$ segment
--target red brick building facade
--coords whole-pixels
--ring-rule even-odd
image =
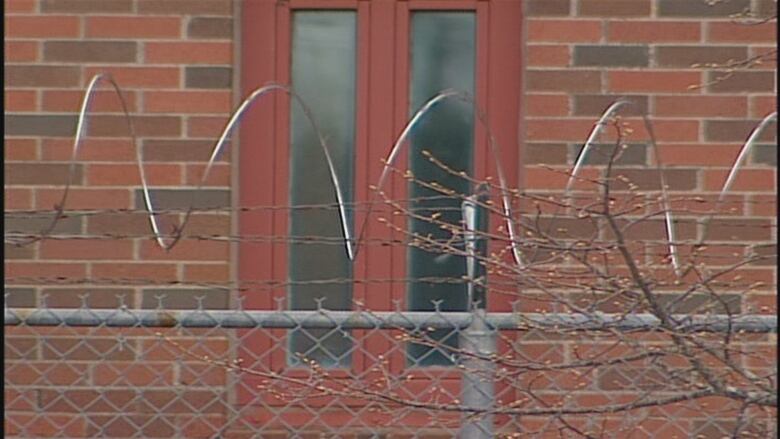
[[[216,163],[202,191],[193,196],[213,147],[232,110],[248,92],[247,66],[274,55],[258,49],[257,59],[247,59],[256,43],[246,36],[255,34],[247,10],[318,6],[315,0],[5,0],[5,230],[35,234],[48,224],[50,216],[28,217],[19,212],[49,210],[60,201],[68,173],[77,117],[85,87],[94,74],[108,72],[122,88],[133,116],[147,177],[160,207],[208,207],[217,209],[193,216],[185,234],[235,236],[241,232],[230,207],[241,205],[240,185],[250,181],[234,142]],[[557,193],[566,185],[566,172],[599,115],[618,97],[630,97],[652,118],[671,191],[698,194],[711,203],[751,129],[776,107],[776,60],[725,74],[722,66],[732,61],[755,58],[776,48],[775,21],[747,25],[732,16],[749,10],[758,17],[776,16],[776,0],[729,0],[709,5],[703,0],[473,0],[475,11],[490,3],[516,12],[519,42],[516,58],[504,61],[519,66],[516,138],[503,145],[512,150],[510,185],[535,193]],[[6,303],[12,307],[51,307],[80,307],[83,292],[92,308],[115,308],[122,301],[130,307],[155,308],[162,293],[167,308],[193,308],[205,289],[197,283],[230,285],[240,279],[241,247],[226,240],[181,240],[172,251],[163,251],[149,237],[147,217],[139,211],[119,216],[73,216],[60,220],[54,233],[95,235],[91,239],[46,240],[23,246],[5,245]],[[143,204],[135,148],[129,141],[120,105],[107,86],[96,96],[88,135],[78,156],[65,210],[139,209]],[[719,241],[754,243],[761,253],[776,254],[776,131],[770,127],[741,170],[729,196],[728,211],[714,221],[710,234]],[[86,351],[81,359],[90,365],[87,377],[67,368],[48,369],[55,357],[45,351],[25,350],[28,338],[10,333],[5,343],[17,343],[29,368],[13,368],[5,382],[34,382],[36,373],[59,385],[115,386],[121,394],[122,385]],[[162,362],[149,368],[120,364],[134,354],[131,348],[110,359],[133,385],[157,382],[150,400],[169,397],[158,379],[172,387],[188,380],[174,364]],[[775,313],[776,269],[772,263],[746,268],[741,276],[768,285],[738,298],[742,312]],[[653,156],[647,148],[630,146],[625,157],[637,185],[654,185]],[[69,427],[73,436],[90,436],[89,425],[71,423],[67,407],[59,408],[48,423],[39,423],[34,435],[47,436]],[[339,2],[347,9],[378,11],[409,7],[406,1],[356,0]],[[230,309],[237,301],[228,289],[211,290],[202,303],[206,309]],[[218,370],[194,384],[185,397],[197,402],[200,387],[225,385]],[[6,416],[32,419],[36,407],[6,407]],[[226,354],[231,348],[225,339],[214,338],[210,355]],[[404,121],[397,114],[386,134],[398,135]],[[100,239],[110,234],[147,236],[139,239]],[[357,179],[372,180],[381,168],[378,164]],[[89,390],[74,390],[74,399],[90,400]],[[638,127],[634,140],[641,144],[646,134]],[[143,352],[144,339],[131,340]],[[62,338],[63,350],[76,339]],[[45,388],[38,398],[52,397]],[[134,416],[150,416],[141,408]]]

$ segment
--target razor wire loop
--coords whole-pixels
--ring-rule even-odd
[[[489,124],[487,116],[478,106],[476,100],[467,92],[452,89],[448,89],[438,93],[429,99],[418,109],[407,123],[395,142],[384,162],[384,166],[376,185],[359,233],[357,243],[361,242],[366,228],[370,213],[379,194],[382,194],[382,187],[389,176],[392,165],[400,154],[401,150],[406,143],[415,125],[440,102],[449,98],[455,98],[470,104],[475,111],[478,121],[485,127],[488,137],[488,148],[495,161],[496,171],[499,182],[499,187],[501,192],[502,208],[505,219],[514,261],[519,268],[523,268],[523,258],[518,246],[519,245],[515,232],[508,188],[500,157],[500,151]],[[354,251],[350,251],[350,259],[354,260],[358,249],[356,244]]]
[[[501,163],[499,149],[490,128],[487,117],[469,93],[451,89],[440,92],[424,103],[407,123],[388,154],[356,240],[351,231],[347,221],[343,191],[326,141],[314,118],[310,108],[301,97],[288,86],[273,83],[255,89],[232,114],[213,149],[195,192],[201,191],[216,160],[245,111],[261,97],[273,91],[284,91],[298,103],[317,136],[326,161],[337,202],[342,235],[348,258],[354,262],[364,235],[370,214],[394,163],[416,124],[441,101],[450,98],[455,98],[472,105],[479,121],[485,126],[488,136],[488,147],[494,159],[501,192],[502,206],[514,260],[519,268],[523,268],[523,259],[516,236],[505,176]],[[109,73],[99,73],[92,77],[86,89],[79,114],[69,166],[69,174],[59,203],[55,204],[55,214],[48,226],[37,236],[26,236],[13,244],[21,246],[45,239],[54,229],[58,221],[64,217],[64,211],[75,171],[76,162],[85,134],[90,105],[100,82],[107,82],[120,102],[130,138],[135,149],[145,207],[155,240],[159,246],[167,251],[173,248],[182,237],[185,228],[195,208],[193,203],[188,207],[180,224],[174,227],[170,242],[165,242],[153,203],[143,164],[143,153],[138,143],[132,117],[129,112],[127,102],[118,84]],[[619,99],[610,105],[602,114],[592,129],[575,162],[564,190],[564,200],[569,198],[573,183],[597,137],[603,130],[609,117],[628,106],[633,106],[639,111],[648,134],[661,184],[661,200],[664,211],[669,253],[676,275],[681,274],[673,221],[665,179],[664,168],[659,156],[653,125],[647,113],[633,102],[625,99]],[[716,207],[720,206],[747,154],[767,125],[778,117],[776,112],[768,115],[754,128],[741,150],[726,179],[719,195]],[[705,221],[701,241],[706,235],[714,211]]]
[[[661,193],[661,202],[664,213],[668,250],[675,273],[680,276],[680,267],[675,236],[674,224],[666,185],[664,168],[660,158],[652,122],[647,112],[634,102],[627,99],[618,99],[606,108],[592,128],[583,146],[580,150],[567,180],[563,196],[564,203],[570,198],[570,194],[574,182],[583,165],[588,153],[604,129],[608,125],[607,120],[627,106],[633,107],[639,112],[648,135],[648,139],[653,155],[660,181]]]
[[[119,100],[131,140],[136,151],[136,157],[138,161],[140,177],[145,193],[145,201],[148,197],[148,190],[145,183],[145,176],[133,122],[129,112],[127,102],[118,84],[109,73],[99,73],[92,77],[85,92],[77,120],[76,133],[74,140],[70,159],[68,176],[59,202],[54,205],[55,214],[48,226],[41,231],[39,235],[13,243],[17,246],[21,247],[44,239],[52,233],[58,222],[63,217],[67,200],[75,172],[76,161],[81,147],[87,126],[87,117],[93,97],[98,85],[102,82],[107,82]]]
[[[752,148],[766,127],[772,122],[776,122],[777,118],[777,112],[773,112],[764,117],[759,124],[754,127],[740,150],[723,184],[712,213],[705,218],[701,236],[696,245],[701,246],[705,240],[711,221],[718,210],[725,200],[726,193],[730,190],[738,172]]]

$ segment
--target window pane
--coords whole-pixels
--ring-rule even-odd
[[[318,239],[323,238],[332,242],[311,244],[291,243],[289,247],[289,277],[293,284],[288,289],[290,309],[316,309],[316,299],[323,298],[324,308],[342,310],[351,308],[351,265],[344,248],[338,211],[334,208],[336,199],[327,165],[317,137],[300,107],[293,102],[291,106],[290,199],[293,206],[327,204],[332,208],[293,209],[290,214],[290,238],[314,237]],[[353,11],[299,11],[292,14],[292,86],[312,110],[314,116],[328,143],[339,179],[344,191],[345,202],[352,202],[354,142],[355,133],[356,15]],[[324,366],[348,365],[350,342],[345,333],[329,331],[302,330],[291,333],[291,352],[300,353]],[[339,279],[328,283],[305,284],[305,281]],[[299,359],[293,355],[290,360],[294,365]]]
[[[412,113],[439,91],[450,87],[474,94],[475,72],[475,14],[468,12],[418,12],[413,14],[411,22],[411,79],[410,100]],[[420,152],[426,150],[453,169],[471,173],[473,164],[474,113],[470,105],[456,100],[444,100],[428,113],[414,130],[411,142],[409,168],[418,179],[427,182],[436,182],[463,195],[469,192],[468,182],[441,169],[425,158]],[[411,310],[434,310],[433,300],[442,300],[441,309],[446,311],[465,310],[467,306],[466,286],[461,283],[442,283],[411,281],[408,287],[408,302]],[[408,272],[411,279],[429,277],[459,279],[466,274],[464,257],[446,256],[410,247],[408,254]],[[455,224],[461,221],[460,200],[455,198],[413,202],[409,204],[420,214],[429,217],[435,213],[441,213],[440,220]],[[442,351],[419,345],[411,345],[409,352],[411,363],[420,365],[451,364]],[[411,231],[438,239],[447,239],[451,235],[437,226],[413,218],[410,222]],[[440,193],[411,182],[409,189],[411,198],[436,196]],[[457,337],[445,331],[435,331],[432,336],[451,346],[457,345]]]

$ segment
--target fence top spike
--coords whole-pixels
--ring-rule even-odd
[[[47,293],[41,293],[40,297],[40,301],[41,307],[45,309],[48,308],[48,300],[49,294]]]
[[[168,295],[164,294],[165,293],[157,295],[154,296],[157,301],[157,310],[161,310],[164,308],[163,303],[164,298]]]
[[[79,294],[78,296],[80,300],[81,304],[80,305],[81,309],[85,309],[89,308],[88,303],[89,293],[85,293],[83,294]]]
[[[314,300],[316,304],[316,307],[317,311],[324,311],[323,303],[327,298],[323,296],[324,297],[315,298]]]
[[[205,298],[205,295],[198,295],[200,296],[195,296],[195,300],[197,301],[197,310],[199,311],[204,311],[203,302]]]
[[[274,300],[276,303],[276,310],[277,312],[281,312],[284,311],[284,298],[282,297],[275,297]]]
[[[441,299],[430,300],[434,307],[434,311],[438,314],[439,313],[441,313],[441,305],[443,302],[443,300]]]
[[[121,310],[125,310],[128,308],[126,302],[126,294],[124,293],[119,293],[121,294],[116,294],[116,296],[119,302],[118,307]]]
[[[244,311],[244,301],[246,297],[242,295],[238,295],[235,300],[236,300],[236,307],[238,311]]]

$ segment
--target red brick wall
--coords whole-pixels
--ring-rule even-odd
[[[5,190],[6,230],[37,233],[50,217],[15,217],[14,211],[49,209],[59,201],[67,175],[77,111],[86,84],[94,73],[110,71],[123,89],[135,118],[149,179],[161,207],[185,206],[232,106],[234,69],[233,4],[228,0],[5,0]],[[596,118],[614,98],[628,95],[653,117],[664,164],[672,168],[672,191],[713,197],[752,126],[776,107],[775,62],[771,62],[718,83],[698,88],[720,74],[692,65],[753,56],[777,45],[773,22],[749,27],[732,23],[728,15],[750,7],[766,16],[777,4],[770,0],[732,0],[709,6],[695,0],[530,0],[526,2],[525,84],[523,130],[524,188],[545,193],[560,191],[566,180],[554,171],[567,171]],[[128,306],[157,307],[157,295],[167,291],[166,307],[193,307],[203,291],[190,283],[230,281],[230,256],[227,242],[186,240],[169,253],[159,250],[150,239],[97,239],[49,240],[22,247],[5,245],[6,292],[10,306],[34,307],[45,293],[48,306],[79,306],[79,294],[88,292],[91,307],[115,307],[122,293]],[[118,102],[107,90],[99,92],[94,108],[102,114],[90,122],[90,134],[80,155],[66,209],[135,209],[142,206],[133,146],[127,138]],[[729,198],[728,224],[713,224],[713,236],[722,241],[762,244],[776,240],[776,140],[767,136],[751,155]],[[143,214],[69,216],[58,224],[57,233],[101,235],[149,235]],[[48,369],[52,361],[26,333],[12,334],[9,341],[20,346],[15,380],[72,385],[68,373]],[[774,312],[774,265],[766,264],[745,269],[745,278],[769,284],[741,298],[742,311]],[[89,385],[114,385],[119,389],[141,384],[151,369],[163,387],[179,383],[182,377],[165,362],[151,363],[145,371],[127,372],[126,378],[107,381],[100,368],[92,369]],[[206,188],[195,200],[195,207],[229,206],[231,192],[229,151],[213,171]],[[230,234],[230,215],[214,213],[194,216],[187,234]],[[653,158],[644,145],[643,133],[638,129],[628,143],[636,143],[624,157],[624,168],[651,167]],[[147,358],[144,347],[155,335],[147,332],[131,335],[129,357],[112,359],[120,371],[131,358]],[[97,285],[73,287],[66,283],[83,279],[110,278],[126,284],[151,280],[168,286]],[[210,308],[228,308],[228,292],[210,291],[203,305]],[[26,416],[31,407],[16,407],[19,416]],[[58,423],[37,425],[56,431]],[[774,247],[760,246],[763,252],[775,254]],[[757,227],[734,227],[734,220]],[[79,334],[59,334],[69,341]]]
[[[29,209],[51,209],[59,201],[67,175],[77,114],[86,85],[95,73],[110,72],[124,91],[131,112],[136,113],[136,127],[150,185],[160,189],[154,199],[161,208],[188,205],[192,189],[199,180],[212,147],[232,107],[233,47],[233,12],[230,0],[180,1],[134,0],[91,1],[79,0],[6,0],[5,116],[6,210]],[[128,278],[138,280],[150,278],[162,282],[227,281],[229,276],[229,251],[227,243],[186,241],[167,254],[147,239],[107,240],[102,235],[148,235],[149,227],[142,215],[68,217],[58,225],[56,232],[95,235],[95,239],[47,241],[20,248],[6,245],[6,277]],[[119,102],[106,83],[97,94],[93,109],[101,114],[90,121],[88,137],[80,151],[66,209],[131,209],[143,207],[134,147],[128,138]],[[37,302],[30,288],[49,295],[50,306],[78,306],[77,291],[45,281],[25,281],[25,287],[9,289],[11,304],[29,306]],[[195,204],[205,207],[228,206],[230,198],[229,152],[215,167]],[[117,293],[127,294],[128,306],[155,306],[159,288],[113,288],[105,284],[91,294],[92,306],[114,306]],[[229,234],[230,217],[224,214],[197,215],[187,231],[191,234]],[[193,307],[197,291],[189,287],[169,290],[167,306]],[[5,229],[35,233],[42,229],[48,217],[32,219],[11,218]],[[205,306],[220,308],[229,306],[226,292],[209,293]]]
[[[746,9],[763,18],[776,13],[776,1],[733,0],[712,5],[693,0],[540,0],[527,2],[526,89],[524,186],[528,191],[555,192],[565,186],[565,173],[571,166],[592,125],[611,102],[620,97],[628,97],[652,117],[662,163],[668,168],[667,181],[673,197],[696,196],[711,200],[718,194],[728,171],[753,127],[776,108],[775,58],[748,71],[737,71],[722,81],[711,83],[725,71],[705,68],[701,65],[749,58],[776,47],[775,22],[748,26],[731,16]],[[730,195],[708,233],[712,241],[727,243],[752,243],[761,251],[777,252],[774,246],[764,246],[776,239],[776,141],[774,125],[769,127],[738,175]],[[634,131],[626,140],[631,146],[622,159],[623,173],[644,189],[659,189],[647,136],[635,111],[624,113]],[[744,271],[744,282],[763,281],[768,287],[742,297],[743,310],[770,312],[775,298],[774,269],[770,263]],[[711,203],[697,203],[693,210],[700,214],[714,208]],[[690,231],[688,238],[700,237],[701,229]]]

